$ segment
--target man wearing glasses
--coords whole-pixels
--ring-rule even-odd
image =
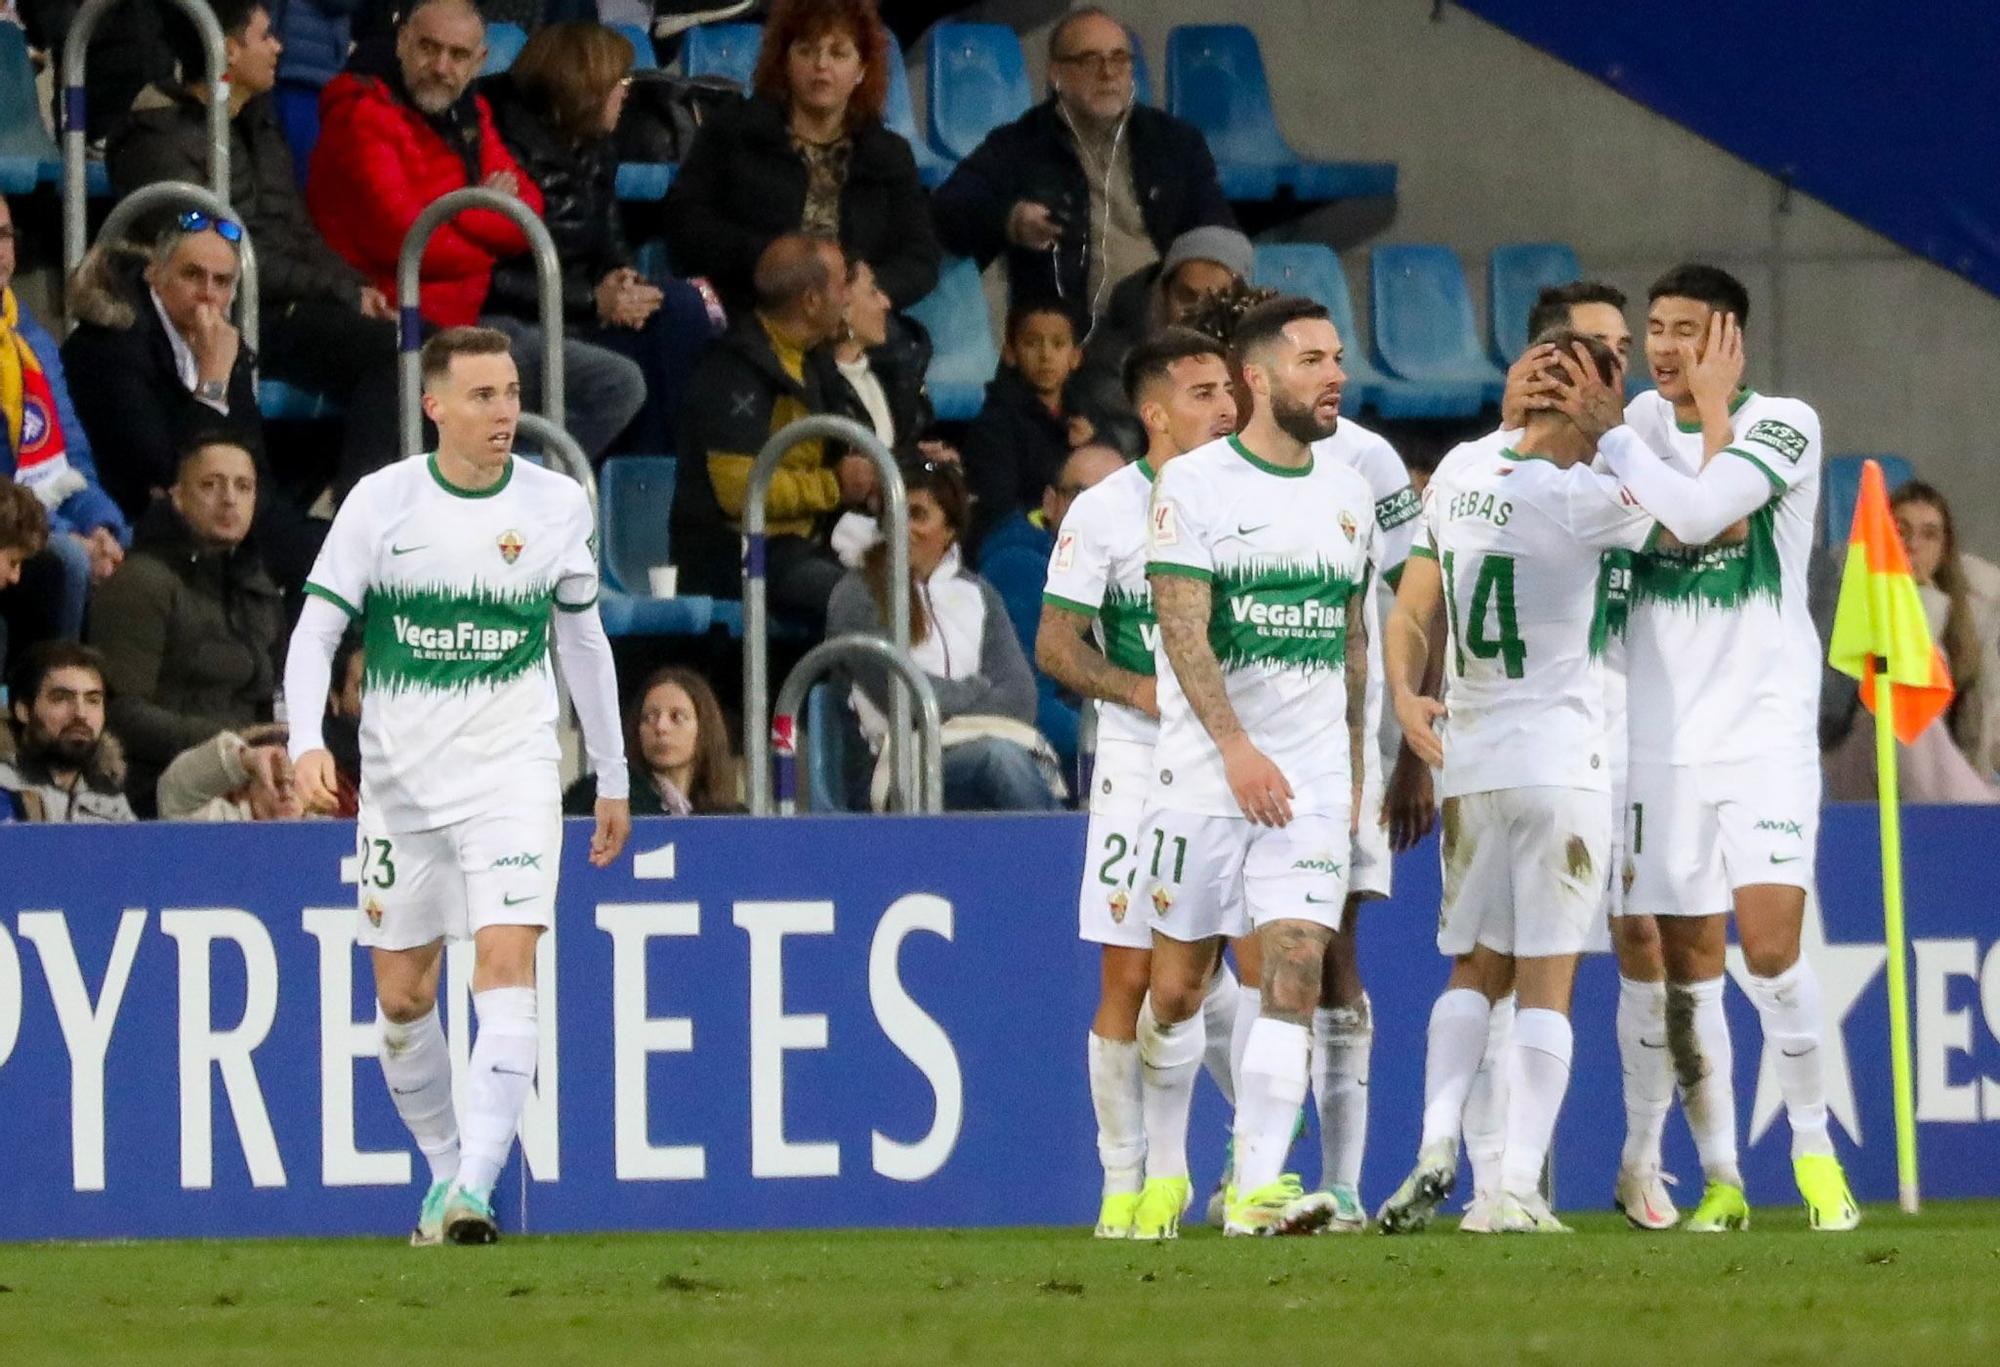
[[[1217,178],[1213,159],[1200,132],[1182,120],[1134,100],[1132,39],[1122,24],[1100,8],[1088,7],[1071,11],[1051,32],[1048,65],[1050,98],[1014,122],[994,130],[939,189],[932,202],[939,234],[948,250],[985,264],[1005,254],[1013,300],[1059,298],[1077,318],[1095,320],[1120,280],[1155,263],[1174,238],[1195,227],[1236,225]]]

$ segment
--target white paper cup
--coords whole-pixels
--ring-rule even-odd
[[[656,566],[649,569],[649,585],[652,596],[659,599],[670,599],[677,596],[677,587],[678,571],[676,566]]]

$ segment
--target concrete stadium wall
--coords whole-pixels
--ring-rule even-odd
[[[1647,282],[1677,261],[1698,256],[1739,273],[1752,293],[1750,377],[1757,387],[1804,398],[1819,408],[1832,453],[1898,451],[1953,499],[1966,545],[1992,557],[2000,550],[2000,300],[1805,196],[1787,195],[1777,180],[1463,10],[1422,0],[1256,0],[1219,9],[1208,0],[1125,0],[1112,6],[1140,35],[1163,98],[1165,36],[1174,25],[1238,18],[1260,36],[1281,123],[1294,146],[1306,155],[1398,161],[1402,169],[1399,217],[1382,241],[1444,241],[1458,248],[1483,315],[1485,253],[1498,242],[1552,239],[1570,241],[1586,268],[1642,300]],[[1364,252],[1347,259],[1357,304],[1366,312]],[[1046,27],[1027,34],[1030,65],[1039,86]]]

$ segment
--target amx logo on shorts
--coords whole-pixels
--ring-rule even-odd
[[[490,867],[493,870],[512,868],[527,869],[541,869],[541,857],[540,853],[521,852],[496,859]]]
[[[520,647],[528,638],[528,632],[513,628],[485,627],[471,621],[462,620],[452,625],[434,627],[421,625],[398,613],[392,619],[397,642],[408,648],[420,659],[498,658]]]
[[[1760,819],[1752,828],[1757,831],[1768,831],[1803,839],[1803,826],[1799,821]]]

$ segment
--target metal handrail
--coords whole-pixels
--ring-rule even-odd
[[[239,277],[236,292],[239,328],[253,355],[257,351],[260,339],[260,319],[257,260],[249,230],[225,198],[191,182],[161,181],[142,186],[114,204],[99,232],[100,242],[117,243],[129,226],[149,212],[167,204],[190,204],[212,216],[230,219],[244,228],[235,246],[239,260]]]
[[[916,796],[916,810],[933,814],[943,812],[942,725],[940,708],[931,682],[908,652],[879,637],[852,633],[826,640],[806,653],[780,688],[770,734],[777,738],[777,815],[793,816],[797,809],[796,739],[798,734],[798,716],[810,688],[823,676],[846,663],[871,658],[891,669],[917,700],[922,763]],[[911,739],[908,729],[895,732],[887,739],[894,755],[906,754]],[[758,728],[762,716],[746,713],[745,736]]]
[[[895,648],[907,654],[910,647],[910,590],[908,508],[901,474],[890,451],[871,430],[848,418],[817,414],[788,424],[765,442],[750,471],[743,511],[744,731],[748,805],[753,815],[769,815],[772,810],[770,738],[761,723],[769,710],[769,615],[766,580],[766,509],[769,487],[787,451],[802,442],[817,439],[839,441],[869,456],[878,468],[889,557],[889,638]],[[911,723],[909,695],[899,682],[892,685],[892,731],[899,736],[907,734]],[[897,793],[907,801],[913,791],[913,777],[907,747],[893,749]]]
[[[397,267],[397,296],[400,324],[399,415],[404,452],[415,453],[422,443],[421,362],[420,264],[429,239],[438,228],[461,213],[473,209],[490,210],[508,217],[527,237],[537,276],[540,325],[543,337],[542,414],[560,427],[565,419],[562,352],[563,330],[561,261],[553,241],[539,217],[518,197],[485,187],[466,187],[441,196],[421,213],[404,238]]]
[[[517,434],[525,436],[541,448],[546,455],[566,473],[583,487],[592,510],[594,530],[599,530],[597,482],[587,454],[566,429],[538,413],[524,411],[518,419]]]
[[[63,120],[62,143],[63,171],[62,213],[65,281],[87,251],[87,153],[85,72],[88,46],[101,19],[127,0],[85,0],[66,33],[61,67]],[[210,140],[209,187],[218,199],[226,202],[230,194],[229,139],[229,87],[224,75],[226,63],[223,34],[215,14],[205,0],[167,0],[192,20],[204,45],[209,86],[208,117]]]

